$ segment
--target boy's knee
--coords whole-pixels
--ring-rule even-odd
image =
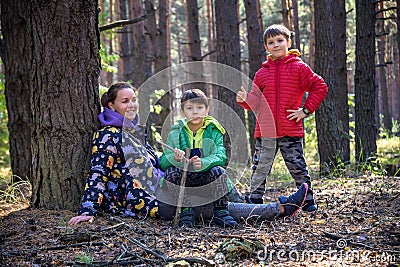
[[[214,166],[216,167],[212,167],[209,172],[210,172],[211,175],[215,177],[219,177],[221,175],[226,173],[225,169],[223,167],[219,166]]]

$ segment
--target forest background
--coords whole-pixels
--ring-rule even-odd
[[[181,260],[202,266],[215,266],[221,255],[226,266],[357,266],[398,266],[400,258],[399,208],[400,204],[399,180],[400,150],[400,82],[399,49],[400,1],[350,0],[273,0],[269,1],[255,0],[100,0],[1,0],[0,4],[1,22],[0,55],[1,59],[0,88],[0,266],[108,266],[117,265],[164,266]],[[304,121],[306,158],[311,172],[319,209],[314,213],[302,213],[289,220],[278,219],[270,222],[243,220],[243,228],[229,231],[213,227],[206,222],[192,230],[184,231],[160,220],[141,220],[100,216],[93,222],[70,228],[66,223],[76,212],[83,189],[89,161],[92,133],[99,128],[97,116],[101,110],[99,96],[115,81],[128,81],[139,88],[159,73],[189,62],[217,62],[235,69],[251,79],[267,56],[263,48],[262,33],[272,23],[284,24],[293,31],[293,47],[299,49],[305,62],[324,78],[329,87],[329,92],[321,107]],[[160,87],[148,98],[143,88],[139,89],[140,112],[151,113],[147,125],[155,140],[161,140],[161,130],[171,122],[183,85],[168,92]],[[213,98],[229,106],[247,128],[248,151],[253,147],[254,117],[235,104],[234,92],[209,84],[195,84]],[[278,196],[291,194],[296,186],[279,158],[268,181],[267,201],[275,201]],[[301,261],[297,258],[283,261],[274,254],[268,259],[260,259],[260,253],[268,249],[294,255],[305,252],[322,253],[332,249],[336,258],[326,257]],[[248,186],[251,169],[247,166],[246,171],[238,184],[244,191]],[[366,258],[343,257],[347,252],[365,254]],[[232,156],[245,156],[244,161],[250,162],[251,152]],[[232,149],[229,134],[225,144],[231,154]],[[240,173],[243,169],[232,167],[230,173]],[[158,151],[163,149],[154,143]]]
[[[2,61],[1,94],[1,164],[6,168],[11,165],[11,175],[5,175],[3,193],[15,182],[28,180],[32,187],[32,207],[75,209],[79,201],[89,157],[91,133],[98,128],[97,115],[100,110],[99,94],[115,81],[128,81],[138,88],[147,80],[161,70],[184,62],[209,61],[226,64],[252,77],[266,57],[262,39],[263,30],[270,24],[281,23],[293,31],[293,47],[300,50],[303,60],[325,79],[329,87],[328,96],[314,115],[305,120],[306,137],[316,176],[342,175],[350,169],[356,172],[374,170],[384,174],[394,175],[398,173],[399,155],[400,83],[398,17],[398,1],[301,1],[291,0],[261,1],[257,0],[235,1],[189,0],[181,2],[164,0],[76,1],[68,0],[61,4],[55,1],[37,1],[24,5],[24,1],[1,1],[2,39],[0,49]],[[148,110],[152,113],[147,124],[155,139],[160,139],[160,129],[169,113],[176,105],[181,87],[168,92],[159,88],[148,103],[141,102],[141,112]],[[200,88],[214,98],[230,106],[247,126],[251,150],[253,142],[254,116],[243,111],[235,102],[234,92],[227,92],[210,84]],[[381,149],[376,144],[385,144]],[[229,139],[226,143],[229,152]]]

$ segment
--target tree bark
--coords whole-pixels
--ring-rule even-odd
[[[350,162],[350,145],[349,122],[349,107],[348,102],[347,79],[347,67],[346,60],[347,62],[346,45],[346,17],[345,0],[337,0],[335,3],[335,8],[332,10],[334,14],[334,49],[335,53],[333,66],[334,70],[333,87],[337,96],[334,97],[337,114],[339,131],[340,131],[340,143],[342,150],[342,162]]]
[[[70,0],[68,1],[37,1],[31,2],[29,8],[29,46],[32,52],[30,78],[32,82],[30,100],[33,119],[32,140],[32,164],[31,179],[33,190],[32,203],[33,207],[52,209],[75,209],[79,204],[85,181],[85,172],[88,167],[92,134],[98,127],[97,118],[100,108],[98,89],[98,80],[100,69],[98,19],[98,5],[96,0],[78,1]]]
[[[158,21],[159,41],[159,56],[156,60],[155,65],[155,72],[159,71],[170,66],[171,65],[170,46],[170,17],[169,4],[169,0],[159,0],[158,11],[158,17],[159,23]]]
[[[185,0],[186,8],[187,33],[188,48],[187,49],[189,61],[202,61],[201,43],[199,29],[199,15],[197,3],[197,0]]]
[[[293,10],[293,26],[295,34],[295,44],[292,46],[300,50],[301,52],[300,37],[299,23],[298,10],[298,0],[292,0]]]
[[[379,12],[378,17],[382,19],[377,21],[377,32],[381,34],[378,40],[378,53],[379,62],[378,60],[379,68],[379,84],[381,95],[381,103],[383,119],[383,124],[386,131],[390,134],[392,129],[392,123],[389,108],[388,90],[387,81],[386,67],[385,63],[386,45],[385,25],[384,16],[384,12]],[[383,2],[379,3],[380,10],[383,10],[384,8]]]
[[[355,84],[355,148],[357,162],[363,163],[370,157],[375,155],[377,150],[376,141],[377,126],[375,123],[375,38],[375,1],[371,0],[360,0],[356,2],[356,51],[355,74],[354,78]]]
[[[289,16],[290,12],[288,4],[288,0],[281,0],[281,9],[283,22],[284,26],[285,26],[290,30],[292,29],[290,20]]]
[[[337,93],[334,82],[335,78],[334,73],[335,54],[334,45],[334,13],[333,15],[334,5],[333,0],[323,0],[319,1],[315,1],[315,24],[320,26],[316,28],[315,35],[315,59],[315,72],[321,75],[327,84],[329,89],[327,96],[316,112],[316,123],[318,143],[318,149],[320,157],[320,174],[324,175],[330,172],[338,164],[338,159],[342,158],[342,153],[340,145],[340,137],[335,105],[335,100]]]
[[[5,95],[8,114],[8,124],[11,168],[12,172],[15,176],[14,181],[25,180],[30,177],[30,168],[32,159],[31,152],[32,114],[30,108],[30,77],[29,73],[32,54],[29,37],[29,16],[28,9],[29,5],[28,1],[5,0],[1,2],[1,21],[4,50],[4,54],[2,58],[5,68]]]
[[[261,27],[259,23],[257,5],[258,0],[244,0],[246,16],[247,34],[249,54],[249,75],[250,79],[254,79],[255,74],[257,70],[261,68],[262,62],[266,60],[266,52],[264,48],[263,41],[263,35]],[[247,112],[248,116],[248,128],[250,135],[250,141],[251,155],[253,155],[255,151],[255,140],[253,134],[255,130],[255,116],[253,112]],[[247,90],[251,90],[248,87]]]
[[[239,29],[237,8],[238,2],[237,0],[219,0],[215,2],[216,29],[217,47],[217,62],[223,64],[230,66],[240,71],[241,67],[240,56],[240,44]],[[240,89],[241,82],[238,76],[239,80],[236,83],[239,88],[228,88],[229,90],[220,87],[217,93],[219,101],[229,107],[231,112],[236,112],[244,126],[244,110],[236,102],[236,91]],[[231,148],[231,144],[234,143],[233,139],[235,136],[230,136],[228,132],[227,138],[224,142],[225,146],[227,149],[227,155],[230,159]],[[230,121],[233,116],[226,114],[221,115],[228,115],[223,123],[226,125],[233,125],[234,122]],[[241,162],[246,161],[247,157],[245,153],[242,155],[234,155]],[[224,113],[222,109],[220,113]],[[233,141],[232,143],[229,139]]]

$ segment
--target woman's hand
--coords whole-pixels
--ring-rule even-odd
[[[85,214],[86,215],[79,215],[71,218],[69,222],[69,225],[73,225],[73,226],[78,224],[78,223],[87,221],[92,222],[94,221],[94,216],[90,216]]]

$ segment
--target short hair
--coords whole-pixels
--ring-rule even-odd
[[[266,29],[263,36],[264,42],[264,44],[267,44],[267,38],[274,37],[278,35],[282,35],[287,39],[285,40],[289,40],[291,36],[291,32],[288,28],[283,25],[275,24],[273,24]]]
[[[101,103],[103,107],[107,107],[108,109],[108,103],[111,102],[115,103],[114,102],[117,96],[117,94],[120,90],[125,89],[131,89],[134,91],[136,91],[136,87],[135,89],[133,86],[126,82],[119,82],[112,84],[107,91],[107,92],[104,93],[101,98]]]
[[[208,99],[204,92],[199,89],[191,89],[184,92],[181,99],[181,108],[183,111],[186,100],[187,101],[194,102],[196,103],[203,104],[208,108],[209,104]]]

